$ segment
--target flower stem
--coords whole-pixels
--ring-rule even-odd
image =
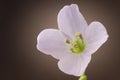
[[[79,80],[87,80],[87,76],[84,74],[80,76]]]

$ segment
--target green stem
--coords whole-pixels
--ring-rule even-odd
[[[87,80],[87,76],[84,74],[80,76],[79,80]]]

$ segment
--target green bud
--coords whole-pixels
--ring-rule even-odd
[[[87,80],[87,76],[84,74],[78,79],[81,80]]]

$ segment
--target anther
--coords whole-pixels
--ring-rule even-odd
[[[77,32],[76,34],[76,38],[77,37],[81,39],[83,39],[83,38],[80,32]]]
[[[67,39],[65,39],[65,42],[68,44],[70,44],[70,41]]]
[[[78,48],[78,45],[76,44],[73,46],[76,48]]]

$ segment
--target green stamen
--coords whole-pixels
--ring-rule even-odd
[[[83,53],[83,51],[85,48],[85,43],[83,39],[81,34],[80,33],[76,33],[75,36],[75,37],[74,41],[70,43],[71,42],[67,39],[66,38],[66,43],[70,44],[70,49],[73,53],[78,54],[80,54],[82,51]]]

